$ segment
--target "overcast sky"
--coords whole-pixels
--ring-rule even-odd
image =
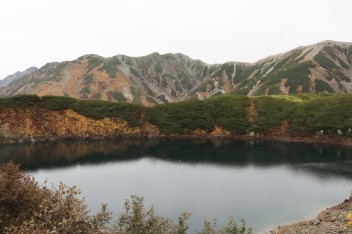
[[[352,0],[297,0],[293,1],[275,0],[123,0],[1,0],[0,5],[0,78],[31,66],[42,67],[46,62],[72,60],[84,54],[93,53],[107,57],[119,54],[125,54],[131,56],[141,56],[154,52],[164,53],[179,52],[208,63],[222,63],[228,61],[254,62],[267,56],[287,51],[301,45],[313,44],[327,39],[352,42],[352,13]]]

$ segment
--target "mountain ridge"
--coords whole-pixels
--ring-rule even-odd
[[[140,57],[132,57],[124,55],[117,55],[107,58],[94,54],[83,55],[72,61],[68,61],[48,63],[36,71],[25,75],[0,89],[0,96],[9,96],[17,94],[36,94],[40,96],[46,95],[69,96],[80,99],[98,99],[111,101],[141,104],[147,106],[152,106],[160,103],[180,101],[191,99],[203,99],[228,93],[232,93],[250,96],[256,95],[289,94],[315,92],[338,93],[347,93],[352,92],[352,43],[327,40],[311,45],[298,47],[287,52],[269,56],[254,63],[232,61],[221,64],[208,64],[198,59],[193,59],[181,53],[173,53],[160,54],[156,52]]]
[[[4,78],[0,80],[0,87],[4,87],[6,86],[15,80],[20,78],[25,75],[29,74],[38,70],[38,68],[34,66],[32,66],[23,71],[18,71],[15,73],[11,75],[9,75]]]

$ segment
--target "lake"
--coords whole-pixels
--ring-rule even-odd
[[[262,232],[271,227],[312,217],[326,207],[340,203],[351,194],[352,184],[352,152],[350,148],[340,146],[296,143],[261,141],[243,141],[223,139],[191,140],[168,140],[164,139],[138,140],[118,140],[110,141],[85,141],[49,142],[30,144],[0,145],[0,163],[12,160],[20,165],[42,183],[46,179],[55,185],[61,181],[71,186],[77,185],[86,199],[91,211],[96,212],[104,201],[116,215],[122,211],[124,201],[132,194],[143,196],[147,207],[153,204],[158,215],[167,216],[175,220],[181,211],[188,211],[192,213],[189,219],[190,234],[201,228],[204,218],[216,219],[219,225],[225,224],[229,216],[233,216],[236,220],[245,219],[248,225],[254,228],[255,233]]]

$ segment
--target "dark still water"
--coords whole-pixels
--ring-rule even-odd
[[[99,209],[102,202],[106,202],[115,215],[121,212],[125,199],[133,194],[144,196],[147,208],[154,203],[157,214],[176,219],[181,211],[188,211],[192,213],[189,222],[192,233],[201,228],[204,218],[217,219],[220,225],[226,222],[228,217],[232,216],[239,220],[243,217],[256,233],[274,226],[308,218],[328,206],[340,203],[351,194],[352,184],[352,149],[339,146],[274,142],[265,142],[222,140],[215,140],[130,140],[65,142],[7,145],[0,146],[0,162],[13,160],[27,170],[41,182],[47,178],[50,183],[57,184],[60,180],[69,185],[77,185],[87,200],[90,209],[94,212]]]

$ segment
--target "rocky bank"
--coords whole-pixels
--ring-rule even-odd
[[[309,234],[338,234],[336,233],[352,234],[352,218],[348,217],[348,214],[352,214],[352,196],[348,199],[347,199],[342,203],[333,207],[328,208],[323,211],[314,219],[307,221],[302,221],[300,222],[282,226],[280,226],[270,232],[270,233],[275,234],[286,234],[290,233]]]

